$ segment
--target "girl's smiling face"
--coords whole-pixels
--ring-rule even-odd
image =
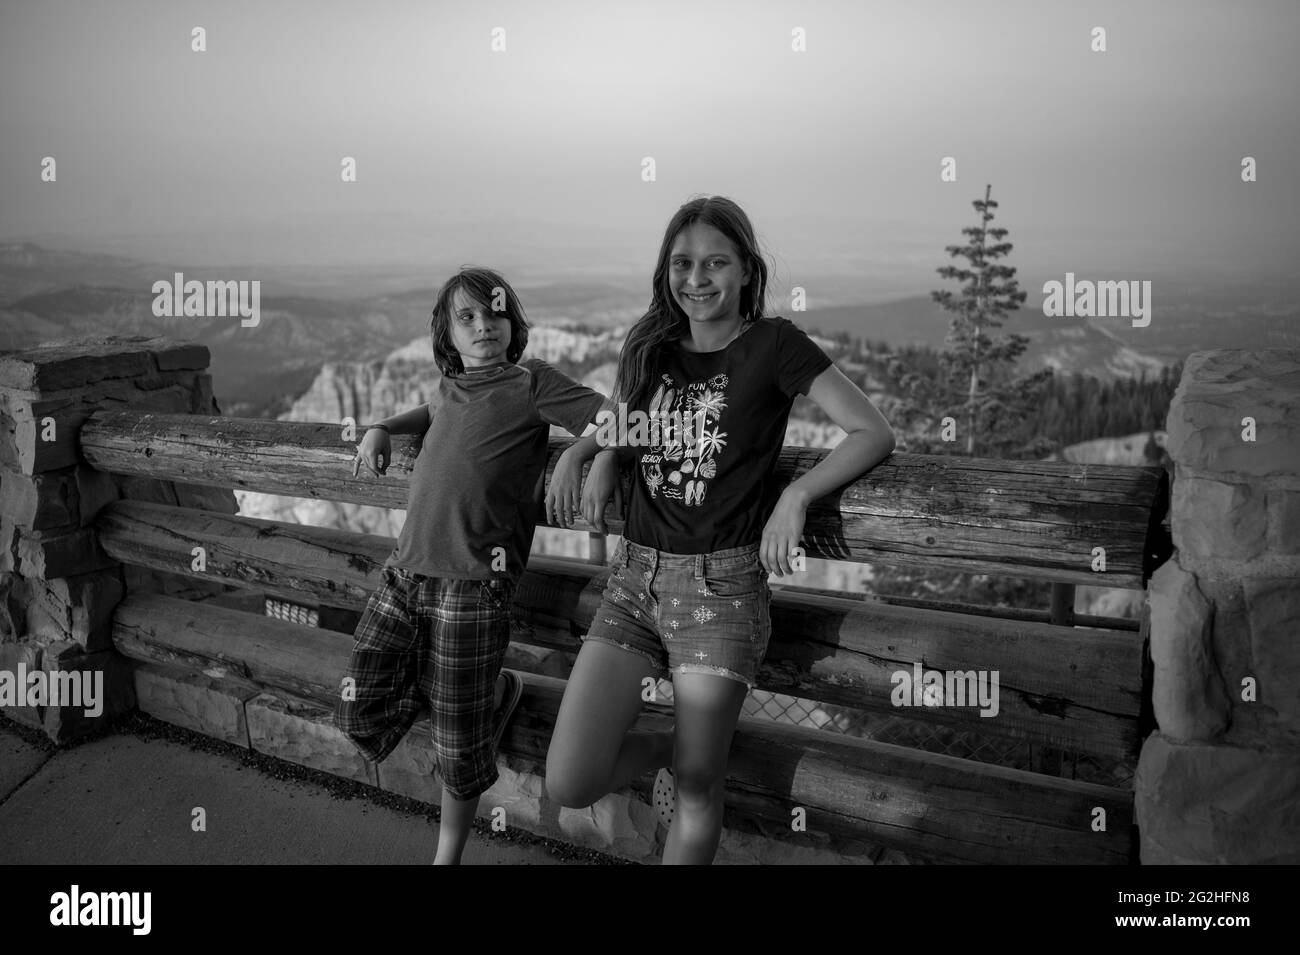
[[[507,360],[506,355],[511,341],[512,327],[506,311],[494,312],[486,305],[476,300],[462,288],[457,288],[453,295],[450,328],[451,341],[461,358],[462,364],[466,369],[488,365]]]
[[[715,227],[697,221],[683,230],[675,238],[670,253],[668,279],[673,298],[692,322],[739,320],[742,291],[749,280],[749,272],[730,240]]]

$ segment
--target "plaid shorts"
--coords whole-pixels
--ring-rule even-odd
[[[493,702],[495,682],[501,670],[510,637],[509,612],[515,585],[509,578],[485,580],[433,578],[390,565],[383,567],[381,586],[372,594],[357,627],[336,716],[336,725],[370,761],[378,762],[390,755],[427,703],[431,711],[432,736],[438,771],[447,790],[459,800],[475,798],[491,787],[498,777],[493,746]]]

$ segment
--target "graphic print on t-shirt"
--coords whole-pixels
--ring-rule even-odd
[[[661,440],[652,443],[651,450],[641,456],[641,474],[651,498],[661,493],[668,499],[681,501],[688,506],[700,506],[703,502],[709,481],[716,476],[718,467],[716,457],[726,448],[726,433],[720,429],[721,416],[727,405],[725,390],[730,381],[725,373],[681,386],[669,375],[663,373],[660,384],[651,399],[647,414]]]

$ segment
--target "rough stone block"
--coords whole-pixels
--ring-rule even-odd
[[[100,507],[118,496],[112,476],[94,470],[83,463],[75,466],[28,475],[7,469],[0,471],[0,511],[8,515],[15,525],[25,530],[50,531],[64,529],[76,529],[89,524]]]
[[[1151,578],[1148,596],[1151,609],[1150,650],[1154,666],[1153,703],[1155,717],[1162,732],[1176,739],[1209,739],[1222,733],[1228,725],[1229,705],[1222,678],[1215,665],[1212,641],[1212,607],[1199,590],[1195,576],[1183,569],[1176,558],[1165,563]]]
[[[1181,744],[1155,732],[1144,742],[1135,779],[1135,811],[1141,839],[1140,856],[1142,864],[1300,864],[1300,754],[1294,751],[1267,752],[1221,745]]]
[[[74,480],[79,521],[82,526],[90,526],[94,521],[100,508],[120,498],[117,483],[112,475],[97,470],[83,463],[75,467]]]
[[[386,791],[436,805],[440,805],[441,781],[437,774],[434,753],[432,746],[430,722],[428,716],[421,716],[414,724],[398,745],[381,763],[375,764],[377,769],[377,785]]]
[[[159,347],[152,352],[157,369],[164,372],[178,369],[191,370],[206,369],[210,364],[210,352],[207,346],[191,341],[178,341],[166,346]]]
[[[1232,472],[1256,477],[1279,474],[1300,474],[1300,349],[1281,349],[1254,351],[1229,349],[1194,353],[1185,362],[1182,380],[1169,409],[1167,450],[1178,466],[1207,471]],[[1243,418],[1255,419],[1255,442],[1242,440]]]
[[[1271,553],[1287,555],[1300,554],[1300,491],[1281,489],[1271,489],[1268,493],[1268,503],[1269,519],[1268,547]]]
[[[27,635],[43,642],[70,641],[81,645],[86,652],[95,652],[112,648],[111,622],[114,611],[125,595],[120,567],[94,573],[47,580],[33,579],[29,588],[31,596],[27,616]]]
[[[10,518],[6,512],[0,511],[0,573],[12,573],[17,571],[19,564],[17,547],[18,547],[19,530]]]
[[[217,415],[221,413],[214,397],[212,375],[205,373],[195,375],[195,380],[192,388],[190,413],[204,415]]]
[[[1255,703],[1241,701],[1241,682],[1244,677],[1257,675],[1257,668],[1252,653],[1249,619],[1240,580],[1231,576],[1212,577],[1196,575],[1196,587],[1212,607],[1212,653],[1214,667],[1221,676],[1229,708],[1229,726],[1219,741],[1231,745],[1250,745],[1250,741],[1258,738],[1264,725],[1263,710]]]
[[[69,486],[70,471],[33,475],[27,475],[6,468],[0,470],[0,511],[8,515],[15,525],[30,530],[43,530],[77,525],[75,500]]]
[[[1187,557],[1250,559],[1262,554],[1266,545],[1267,525],[1266,499],[1263,490],[1244,484],[1234,484],[1179,475],[1174,483],[1171,513],[1171,528],[1174,546]]]
[[[16,458],[11,466],[25,474],[30,475],[74,465],[79,457],[77,434],[88,413],[84,406],[78,408],[66,399],[47,399],[33,396],[24,403],[17,401],[11,392],[9,400],[13,431],[11,439]]]
[[[284,694],[263,693],[247,702],[245,707],[250,745],[254,749],[262,753],[339,776],[374,785],[378,784],[373,766],[364,760],[353,744],[334,726],[331,711],[321,705]]]
[[[49,579],[93,572],[118,566],[116,562],[101,549],[94,528],[83,528],[75,531],[58,534],[49,534],[42,532],[19,533],[17,543],[18,571],[25,576]]]
[[[608,794],[589,807],[581,809],[560,808],[558,821],[559,827],[565,838],[596,848],[636,861],[650,861],[660,858],[662,850],[662,840],[657,811],[647,803],[625,791]],[[539,786],[545,781],[539,777],[534,777]]]
[[[32,600],[32,582],[13,572],[0,572],[0,643],[9,642],[17,642],[23,637],[26,627],[26,611]]]
[[[44,707],[43,726],[48,736],[57,743],[63,743],[99,731],[106,723],[135,708],[134,682],[129,661],[112,650],[85,655],[76,643],[61,643],[48,646],[42,657],[42,666],[50,675],[57,672],[82,674],[82,693],[89,693],[93,687],[97,695],[93,702],[85,697],[77,703],[66,703]]]
[[[1280,727],[1295,739],[1300,740],[1300,645],[1300,588],[1295,579],[1289,578],[1249,579],[1242,582],[1249,619],[1252,654],[1255,663],[1258,688],[1258,704],[1273,711]]]
[[[151,349],[165,349],[171,347],[164,339],[138,336],[112,336],[101,338],[49,344],[30,349],[0,354],[0,386],[31,391],[43,391],[73,388],[103,379],[131,377],[152,374],[156,365],[150,354]]]
[[[25,673],[30,673],[40,669],[42,662],[42,649],[34,645],[23,643],[0,643],[0,670],[12,674],[14,679],[18,677],[20,665]],[[43,706],[26,706],[26,687],[20,687],[24,695],[12,705],[0,706],[0,713],[12,720],[36,728],[43,728]]]
[[[249,682],[227,677],[215,678],[199,672],[178,667],[134,661],[135,689],[138,709],[168,723],[248,748],[249,740],[244,704],[261,694],[260,688]]]

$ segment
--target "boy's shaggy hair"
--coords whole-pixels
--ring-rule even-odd
[[[452,302],[457,289],[463,289],[467,296],[490,310],[499,292],[504,296],[504,311],[511,324],[511,339],[506,356],[509,362],[516,364],[527,346],[529,325],[521,304],[513,289],[497,271],[487,268],[466,266],[446,281],[439,291],[432,311],[430,332],[436,365],[443,374],[460,374],[464,372],[463,362],[451,338]]]

